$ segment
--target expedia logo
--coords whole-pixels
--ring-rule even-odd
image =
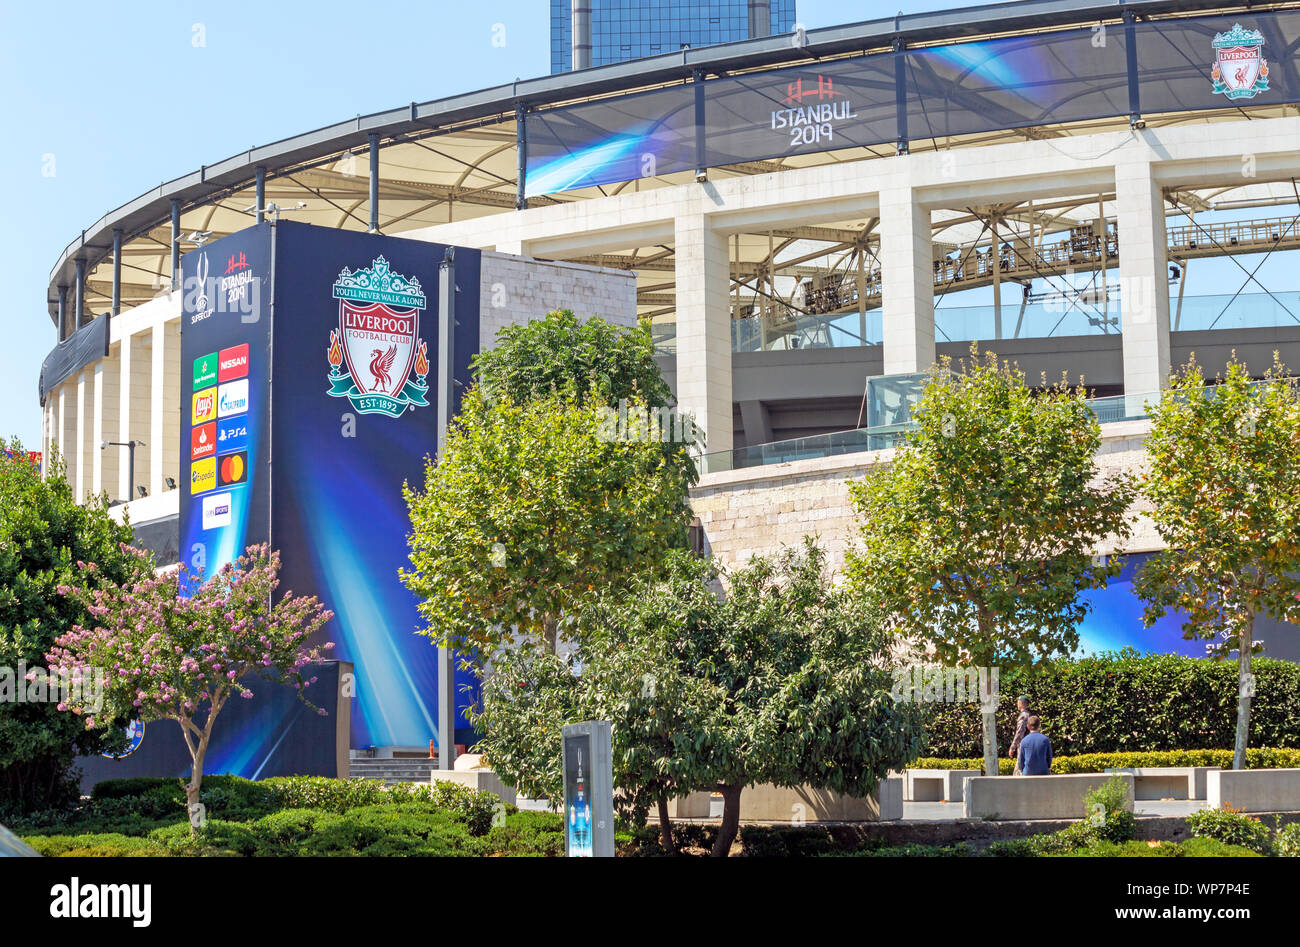
[[[192,463],[191,468],[191,495],[196,495],[213,489],[217,484],[217,460],[214,456]]]

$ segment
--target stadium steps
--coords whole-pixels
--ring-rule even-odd
[[[390,786],[402,783],[428,783],[431,778],[431,771],[437,768],[438,763],[437,759],[367,758],[353,758],[350,762],[350,770],[351,776],[381,781]]]

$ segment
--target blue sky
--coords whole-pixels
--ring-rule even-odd
[[[0,178],[8,184],[0,215],[0,256],[9,275],[0,352],[0,435],[17,434],[32,448],[41,442],[37,384],[40,362],[56,341],[45,303],[49,270],[66,244],[105,213],[163,182],[246,149],[353,116],[548,73],[549,4],[544,0],[481,0],[467,5],[442,2],[309,3],[145,1],[117,4],[65,0],[58,3],[5,3],[0,13],[0,117],[9,132],[0,156]],[[799,0],[798,21],[810,28],[894,15],[899,3]],[[954,1],[907,4],[907,13],[952,8]],[[505,27],[505,46],[491,42],[497,23]]]

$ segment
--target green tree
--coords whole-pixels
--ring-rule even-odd
[[[590,605],[582,617],[589,629],[576,653],[578,674],[562,659],[545,653],[511,654],[509,676],[494,672],[484,690],[484,748],[495,769],[509,780],[529,778],[528,759],[559,760],[562,724],[595,717],[612,721],[615,789],[624,812],[660,804],[661,837],[672,847],[665,800],[694,791],[720,791],[724,800],[723,822],[712,853],[726,856],[739,828],[741,791],[748,785],[808,786],[862,796],[871,794],[888,771],[915,757],[921,746],[920,714],[914,706],[896,703],[890,696],[891,676],[884,661],[889,641],[860,600],[832,588],[826,578],[824,554],[811,542],[774,560],[758,558],[729,576],[725,596],[714,566],[680,551],[670,557],[666,577],[639,576]],[[562,791],[557,766],[537,788],[556,799]],[[546,669],[529,675],[514,669],[524,666]]]
[[[478,387],[467,393],[441,458],[427,467],[424,491],[404,490],[413,527],[409,538],[411,569],[400,576],[419,599],[425,635],[466,655],[489,656],[518,632],[555,650],[562,620],[575,612],[584,598],[643,569],[656,569],[669,549],[684,545],[691,514],[682,469],[673,458],[686,452],[682,444],[671,457],[657,441],[618,437],[612,432],[611,409],[599,401],[579,401],[570,393],[521,401],[491,400]]]
[[[632,329],[616,326],[596,317],[581,321],[570,309],[550,312],[545,318],[500,329],[494,348],[477,354],[472,365],[477,380],[492,396],[519,403],[554,393],[582,400],[594,392],[603,403],[614,404],[623,399],[640,401],[654,408],[673,404],[671,391],[659,371],[649,330],[644,327]]]
[[[1108,536],[1122,542],[1132,528],[1125,514],[1134,494],[1131,482],[1120,474],[1100,481],[1094,458],[1101,432],[1081,389],[1068,389],[1063,382],[1036,393],[1027,388],[1023,374],[987,353],[981,363],[972,345],[972,363],[958,376],[947,359],[932,375],[915,410],[903,446],[849,489],[860,527],[860,548],[848,554],[847,580],[891,616],[904,636],[927,647],[944,664],[1001,670],[1026,667],[1078,648],[1077,626],[1089,609],[1079,593],[1105,585],[1120,569],[1118,557],[1097,561],[1092,553]],[[985,773],[998,775],[995,705],[982,704]]]
[[[0,667],[12,669],[14,694],[5,694],[5,685],[0,682],[0,809],[25,810],[58,806],[77,797],[77,783],[71,772],[74,755],[97,753],[112,746],[113,738],[104,743],[101,732],[89,732],[69,715],[57,712],[55,702],[16,702],[17,688],[26,688],[26,672],[45,667],[44,655],[59,635],[88,618],[83,605],[57,593],[58,586],[84,581],[107,586],[134,581],[148,565],[122,548],[133,539],[129,523],[118,524],[108,515],[105,497],[77,504],[58,455],[50,456],[46,478],[27,460],[21,444],[15,439],[0,459]],[[83,563],[93,561],[101,565],[95,576],[84,576]]]
[[[192,760],[191,778],[186,788],[192,823],[199,803],[205,757],[218,716],[230,697],[253,698],[249,683],[258,677],[277,685],[292,684],[300,693],[316,680],[304,678],[303,667],[323,660],[333,643],[311,648],[305,644],[333,616],[313,597],[286,595],[272,602],[278,583],[279,556],[264,546],[252,546],[238,559],[201,583],[189,579],[185,566],[119,586],[61,585],[58,593],[80,603],[90,616],[85,626],[77,625],[58,638],[47,657],[51,669],[69,677],[97,675],[103,680],[102,713],[82,702],[69,701],[65,709],[83,719],[86,730],[135,716],[147,722],[171,718],[179,724]],[[94,563],[87,563],[82,575],[94,577],[99,571]]]
[[[1208,639],[1210,655],[1223,658],[1237,652],[1239,685],[1233,767],[1244,769],[1254,683],[1250,658],[1263,647],[1253,636],[1256,617],[1263,614],[1285,622],[1300,622],[1300,425],[1300,389],[1276,357],[1263,382],[1254,384],[1245,365],[1233,359],[1212,390],[1194,359],[1177,374],[1152,410],[1152,430],[1147,440],[1148,470],[1142,480],[1142,491],[1151,503],[1153,520],[1167,547],[1149,560],[1137,579],[1138,592],[1147,600],[1146,621],[1150,624],[1171,609],[1185,614],[1184,637]]]

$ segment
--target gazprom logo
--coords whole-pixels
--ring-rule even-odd
[[[242,379],[218,386],[217,417],[223,417],[245,412],[248,408],[248,379]]]

